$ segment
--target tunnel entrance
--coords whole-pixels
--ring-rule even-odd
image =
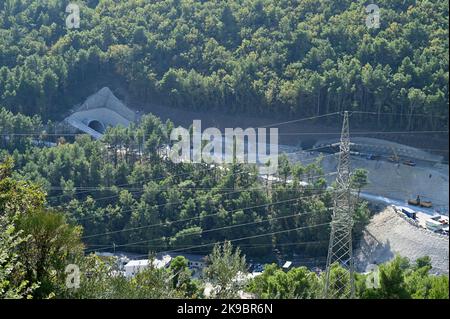
[[[101,122],[96,120],[93,120],[89,122],[88,126],[92,129],[102,134],[105,132],[105,127]]]

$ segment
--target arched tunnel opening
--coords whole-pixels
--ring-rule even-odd
[[[102,134],[106,131],[105,127],[100,121],[96,120],[93,120],[89,122],[88,126],[92,129]]]

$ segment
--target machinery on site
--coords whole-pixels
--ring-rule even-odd
[[[404,165],[411,166],[416,166],[416,163],[414,161],[407,159],[408,160],[404,160],[403,163]]]
[[[395,150],[391,145],[391,148],[393,155],[389,156],[388,159],[391,162],[395,163],[399,163],[400,161],[400,159]]]
[[[366,159],[371,160],[379,160],[381,159],[381,155],[377,154],[370,153],[366,155]]]
[[[416,199],[409,199],[408,202],[409,205],[418,206],[427,208],[431,208],[432,206],[432,202],[430,201],[422,201],[419,195],[417,195]]]

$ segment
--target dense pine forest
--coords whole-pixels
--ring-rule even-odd
[[[15,164],[17,179],[36,182],[48,194],[47,204],[66,213],[68,220],[83,227],[87,251],[110,251],[114,244],[117,249],[146,253],[213,243],[227,239],[288,230],[310,225],[329,223],[331,216],[329,208],[332,204],[331,192],[326,189],[325,176],[320,166],[320,160],[292,165],[285,157],[281,157],[279,175],[281,182],[270,188],[258,178],[257,168],[241,164],[235,164],[225,168],[199,164],[174,164],[170,159],[161,157],[159,151],[165,145],[170,143],[168,134],[173,126],[171,122],[163,123],[155,116],[145,116],[137,126],[109,128],[101,141],[95,141],[86,135],[81,135],[71,144],[59,139],[57,147],[45,147],[33,144],[33,136],[4,136],[0,158],[6,159],[11,153]],[[278,247],[281,253],[304,252],[308,255],[324,257],[326,253],[329,229],[328,224],[315,228],[282,233],[276,236],[259,237],[239,242],[244,252],[254,257],[273,255],[273,249]],[[15,116],[3,110],[0,123],[21,123],[22,128],[42,125],[36,117],[30,118],[19,115]],[[361,226],[367,221],[369,214],[366,206],[362,204],[358,210]],[[193,251],[201,252],[210,251],[211,247],[207,246]],[[295,182],[287,184],[286,179],[292,176]]]
[[[256,112],[263,114],[317,115],[346,109],[387,115],[382,117],[360,114],[359,121],[366,124],[369,120],[380,126],[407,129],[443,129],[448,123],[448,1],[380,0],[380,28],[367,29],[366,23],[366,1],[338,0],[255,0],[209,1],[175,0],[154,1],[134,0],[130,1],[98,0],[80,1],[81,24],[79,29],[67,30],[65,23],[67,1],[6,0],[0,3],[0,104],[12,111],[30,115],[40,114],[45,118],[57,118],[81,99],[94,92],[91,88],[99,81],[104,84],[120,82],[135,98],[168,106],[201,110],[217,110],[225,112]]]
[[[205,285],[213,283],[223,287],[208,298],[238,298],[243,291],[259,298],[322,298],[325,273],[319,274],[305,266],[285,271],[274,262],[277,256],[307,256],[317,260],[325,256],[329,238],[333,188],[328,190],[320,164],[320,158],[309,163],[290,164],[284,156],[280,157],[278,174],[279,182],[269,184],[259,179],[256,167],[234,164],[224,167],[194,164],[174,164],[158,151],[169,142],[167,133],[174,125],[170,122],[164,123],[149,114],[137,126],[109,128],[101,140],[95,141],[86,135],[80,135],[71,143],[60,137],[54,147],[41,146],[35,136],[7,134],[1,137],[0,173],[0,298],[204,298]],[[426,257],[413,261],[397,256],[394,260],[380,266],[380,288],[367,287],[368,274],[356,274],[356,297],[361,298],[400,298],[437,299],[448,298],[448,275],[430,275],[431,261]],[[151,258],[156,253],[166,251],[208,254],[208,264],[201,278],[194,278],[185,258],[180,256],[172,260],[168,268],[150,267],[131,280],[119,275],[115,258],[99,257],[94,252],[109,252],[114,249],[135,252]],[[0,125],[8,129],[43,127],[40,118],[13,114],[3,108],[0,113]],[[354,196],[354,237],[358,239],[371,214],[365,202]],[[244,283],[236,283],[236,276],[248,273],[249,265],[246,258],[268,263],[261,275]],[[75,290],[67,286],[66,267],[74,262],[81,271],[80,287]],[[355,193],[368,182],[364,171],[356,171],[352,183]],[[343,269],[336,264],[332,269],[332,289],[339,290]],[[287,177],[293,178],[293,183],[287,183]]]
[[[321,298],[324,284],[324,274],[319,275],[305,267],[293,268],[287,272],[279,268],[276,264],[266,265],[263,274],[243,283],[236,282],[237,276],[247,273],[248,265],[239,248],[234,249],[228,240],[221,245],[215,244],[208,258],[208,266],[204,269],[203,276],[199,279],[192,278],[187,260],[180,256],[172,260],[168,268],[149,267],[138,274],[131,280],[117,275],[118,269],[115,260],[110,258],[101,258],[91,253],[84,254],[83,233],[82,227],[67,221],[72,217],[65,217],[61,210],[45,207],[46,195],[40,186],[29,181],[23,181],[14,177],[14,166],[12,158],[6,158],[0,165],[0,298],[100,298],[205,298],[204,287],[209,282],[222,288],[214,292],[209,298],[239,298],[239,291],[245,291],[259,298]],[[389,298],[448,299],[448,275],[433,276],[429,274],[431,263],[429,258],[423,257],[413,262],[398,256],[394,260],[380,266],[380,287],[367,287],[368,274],[356,274],[356,293],[358,298]],[[77,290],[67,285],[67,264],[76,264],[82,274]],[[337,280],[344,270],[337,264],[331,269],[332,283],[331,289],[338,291],[346,277]],[[146,205],[143,201],[139,206]]]
[[[164,153],[171,144],[170,133],[176,124],[146,113],[128,127],[109,127],[98,141],[88,135],[56,133],[59,123],[75,105],[105,85],[117,89],[118,96],[139,102],[146,112],[153,103],[163,107],[230,115],[251,114],[262,117],[286,119],[313,117],[346,110],[353,111],[352,126],[405,131],[448,130],[448,0],[377,0],[381,16],[379,29],[366,27],[366,0],[80,0],[81,26],[77,29],[66,28],[68,0],[0,0],[0,298],[205,298],[205,284],[217,285],[210,298],[239,298],[242,291],[256,298],[322,298],[325,282],[324,273],[312,266],[323,266],[328,252],[335,188],[322,167],[323,157],[292,163],[285,154],[278,157],[278,171],[273,177],[259,175],[256,165],[233,163],[221,165],[174,163]],[[355,273],[356,298],[448,298],[448,275],[432,275],[431,259],[425,256],[414,261],[398,256],[379,266],[380,286],[374,289],[366,285],[370,273]],[[362,189],[370,182],[364,169],[353,170],[350,183],[353,236],[356,245],[374,212],[369,203],[360,197]],[[117,250],[150,259],[150,266],[132,279],[120,275],[116,260],[95,253]],[[152,267],[154,257],[160,252],[184,252],[207,256],[202,278],[193,278],[187,259],[178,255],[166,268]],[[337,291],[349,281],[342,266],[333,264],[329,289]],[[81,267],[81,285],[76,289],[68,288],[66,266],[73,263]],[[250,263],[266,264],[260,275],[241,283],[236,279],[248,273]],[[286,271],[276,263],[287,258],[313,262]]]

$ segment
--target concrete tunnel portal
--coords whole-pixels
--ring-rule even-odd
[[[87,98],[83,104],[73,109],[71,115],[65,118],[64,122],[71,127],[74,132],[80,131],[90,135],[95,139],[99,139],[105,132],[107,127],[114,127],[120,125],[124,127],[129,127],[130,123],[138,121],[139,118],[136,113],[116,98],[109,88],[105,87],[101,89],[101,90]]]
[[[90,122],[89,120],[88,127],[89,127],[98,132],[102,134],[106,131],[105,125],[101,122],[97,120],[91,120]]]

